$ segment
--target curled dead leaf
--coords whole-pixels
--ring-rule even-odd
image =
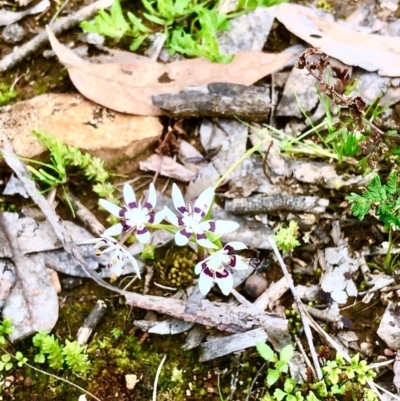
[[[225,82],[246,85],[250,85],[262,78],[284,67],[296,54],[291,53],[269,54],[257,51],[242,52],[237,54],[230,64],[216,64],[204,59],[194,59],[178,61],[167,64],[159,63],[143,57],[137,57],[137,62],[119,62],[119,57],[108,63],[98,64],[81,59],[71,50],[60,43],[47,26],[50,42],[61,63],[67,67],[71,80],[79,91],[92,101],[119,112],[140,115],[161,115],[161,110],[152,104],[152,96],[164,94],[176,94],[188,87],[200,86],[215,82]]]

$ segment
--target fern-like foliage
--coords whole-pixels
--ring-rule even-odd
[[[58,370],[62,368],[64,360],[63,353],[63,347],[59,344],[59,340],[54,337],[54,335],[49,335],[44,331],[40,331],[33,337],[32,341],[34,346],[40,348],[40,353],[35,356],[34,360],[38,363],[45,363],[46,357],[50,367]]]
[[[77,341],[72,341],[66,340],[65,345],[62,352],[64,356],[66,363],[71,370],[76,373],[83,373],[83,374],[87,372],[89,368],[89,363],[87,354],[85,354],[85,348],[80,346]]]
[[[386,184],[382,184],[380,177],[377,175],[372,178],[368,185],[367,189],[361,194],[352,193],[352,194],[345,198],[350,203],[352,214],[362,220],[370,210],[374,210],[376,214],[383,223],[386,230],[396,230],[400,228],[400,196],[398,184],[398,171],[392,171],[389,176]]]

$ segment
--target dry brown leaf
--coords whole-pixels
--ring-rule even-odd
[[[215,82],[223,82],[249,85],[281,68],[295,55],[291,53],[269,54],[256,51],[238,53],[230,64],[225,65],[213,63],[204,59],[194,59],[179,61],[168,64],[159,63],[151,60],[143,58],[134,63],[120,63],[95,64],[81,59],[68,48],[59,42],[47,26],[50,41],[53,49],[62,64],[67,67],[70,77],[76,87],[84,96],[97,103],[114,110],[125,113],[141,115],[161,115],[161,110],[152,104],[152,96],[169,93],[178,93],[188,87],[199,86]]]
[[[318,48],[323,52],[339,60],[348,65],[361,67],[368,71],[378,71],[380,75],[394,77],[400,76],[400,38],[360,32],[344,23],[334,21],[333,16],[311,8],[291,3],[286,3],[278,6],[276,17],[287,29],[300,38],[312,45]]]

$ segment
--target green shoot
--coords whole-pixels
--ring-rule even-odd
[[[274,237],[276,243],[279,249],[286,253],[292,251],[296,247],[300,245],[300,243],[297,239],[299,235],[297,221],[292,220],[287,228],[281,227],[277,232]]]
[[[114,187],[108,181],[111,175],[104,169],[104,163],[99,157],[94,157],[87,153],[83,153],[76,147],[64,144],[42,131],[36,130],[34,134],[50,152],[50,162],[46,163],[31,159],[20,158],[40,167],[27,166],[33,177],[36,180],[44,186],[42,192],[46,192],[56,188],[60,188],[69,207],[74,216],[74,211],[68,195],[68,186],[71,181],[71,177],[80,174],[93,183],[92,190],[102,198],[113,199]]]
[[[95,32],[118,41],[123,37],[134,38],[129,50],[134,51],[138,49],[150,34],[156,32],[158,25],[166,35],[166,45],[172,55],[177,52],[193,57],[204,57],[214,62],[227,63],[232,60],[233,55],[221,54],[217,39],[217,33],[229,29],[228,19],[239,15],[235,14],[230,16],[217,12],[217,1],[209,0],[202,2],[198,0],[141,0],[145,11],[143,15],[147,21],[156,26],[148,26],[132,12],[126,12],[126,18],[118,0],[114,3],[109,12],[102,9],[92,22],[81,22],[81,28],[87,32]],[[239,7],[239,13],[252,10],[259,6],[271,6],[282,2],[282,0],[245,0]]]
[[[12,86],[10,87],[4,83],[0,83],[0,106],[3,106],[7,105],[11,102],[16,98],[18,94],[17,92]]]
[[[260,355],[270,364],[267,372],[266,385],[273,390],[267,392],[261,401],[317,401],[323,399],[335,400],[350,399],[361,399],[371,401],[377,401],[379,397],[370,389],[366,388],[367,380],[372,380],[376,375],[374,371],[368,366],[366,360],[360,360],[359,354],[355,355],[351,358],[350,363],[346,362],[341,355],[337,353],[335,360],[328,360],[322,369],[323,373],[323,379],[317,382],[299,383],[290,376],[289,367],[289,362],[293,356],[294,350],[293,346],[289,344],[282,349],[279,355],[270,348],[267,344],[259,342],[256,347]]]
[[[12,326],[12,320],[9,318],[5,318],[0,324],[0,345],[4,345],[6,342],[6,336],[13,333],[15,331],[14,330]]]
[[[85,353],[85,349],[79,345],[76,341],[65,340],[65,345],[61,345],[58,339],[51,335],[43,331],[39,331],[32,339],[33,345],[39,349],[39,353],[35,355],[34,359],[36,363],[45,363],[47,361],[50,367],[58,370],[64,368],[65,365],[75,373],[86,373],[89,368],[89,363],[87,355]]]

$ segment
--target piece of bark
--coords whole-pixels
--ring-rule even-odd
[[[166,335],[170,335],[179,334],[186,331],[191,329],[194,325],[194,323],[185,321],[180,319],[173,318],[169,318],[159,323],[152,327],[148,331],[149,333]]]
[[[106,303],[102,300],[98,300],[82,326],[79,329],[77,335],[77,341],[79,345],[86,345],[89,338],[93,331],[100,321],[106,312],[107,311],[107,307]]]
[[[193,349],[197,347],[201,344],[207,333],[207,329],[202,325],[195,325],[190,331],[186,339],[185,343],[182,347],[182,349],[187,351]]]
[[[244,214],[263,213],[283,211],[318,213],[324,213],[329,204],[329,200],[313,196],[280,195],[267,196],[261,195],[256,195],[246,198],[238,198],[231,200],[227,200],[225,204],[225,211],[237,214]]]
[[[162,109],[165,114],[175,117],[237,117],[241,119],[256,121],[257,120],[265,120],[269,113],[271,106],[269,88],[223,83],[214,83],[208,85],[202,90],[188,90],[175,94],[164,94],[151,97],[154,105]]]
[[[283,277],[277,281],[273,283],[257,298],[253,304],[261,310],[272,309],[277,301],[289,290],[289,286],[286,277]]]
[[[201,347],[201,355],[199,361],[202,362],[208,361],[231,353],[255,346],[257,342],[265,342],[268,337],[266,332],[262,329],[255,329],[244,333],[236,334],[226,337],[217,338],[202,344]]]

